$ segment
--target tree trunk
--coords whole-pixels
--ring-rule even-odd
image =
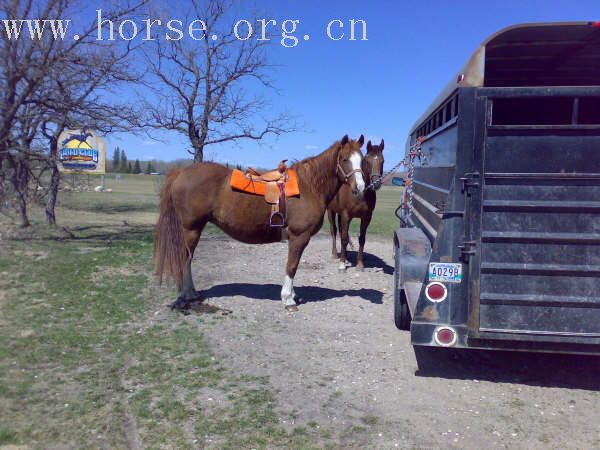
[[[28,218],[27,207],[27,192],[29,179],[27,169],[24,165],[24,162],[9,157],[9,161],[13,169],[11,180],[17,199],[18,212],[20,220],[19,226],[25,228],[30,226],[30,222]]]
[[[57,166],[53,160],[52,169],[48,195],[45,212],[46,218],[46,222],[50,225],[56,225],[55,208],[58,194],[58,190],[60,181],[60,173]]]
[[[194,146],[194,161],[195,163],[199,163],[203,162],[203,146]]]
[[[5,187],[6,173],[6,169],[4,164],[5,156],[5,152],[1,149],[4,148],[0,146],[0,210],[4,206],[5,198]]]
[[[45,211],[46,221],[49,225],[56,225],[55,208],[57,199],[60,180],[60,174],[57,163],[58,157],[58,137],[64,128],[62,125],[49,140],[50,148],[50,153],[51,177]]]
[[[27,209],[27,202],[24,193],[19,190],[17,193],[18,197],[18,205],[20,220],[20,224],[18,225],[22,228],[30,227],[30,222],[28,218]]]

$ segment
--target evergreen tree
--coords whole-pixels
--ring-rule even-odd
[[[145,172],[146,174],[150,174],[154,172],[155,171],[154,169],[151,161],[148,161],[146,167]]]
[[[119,170],[120,166],[120,151],[119,147],[115,147],[112,158],[112,163],[111,170],[112,172],[116,172]]]
[[[136,174],[140,174],[141,172],[141,168],[139,159],[136,159],[133,167],[133,171],[132,173]]]
[[[120,165],[119,172],[124,173],[128,173],[128,163],[126,154],[124,149],[121,149]]]
[[[132,173],[132,171],[133,171],[131,162],[128,162],[127,170],[126,173]]]

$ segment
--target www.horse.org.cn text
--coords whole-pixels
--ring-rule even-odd
[[[78,40],[83,38],[99,41],[155,41],[162,38],[168,41],[179,41],[187,38],[196,41],[228,39],[234,38],[240,41],[254,40],[278,42],[284,48],[295,48],[303,41],[310,41],[311,35],[300,31],[302,21],[295,19],[287,19],[280,21],[273,19],[234,20],[231,30],[212,31],[204,20],[198,19],[187,22],[176,19],[145,19],[137,21],[131,19],[113,20],[103,17],[102,10],[97,10],[97,21],[95,26],[84,36],[67,32],[73,21],[69,19],[15,19],[3,20],[0,29],[9,40],[27,39],[41,40],[47,33],[57,40]],[[323,26],[322,34],[332,41],[368,41],[367,22],[363,19],[331,19]]]

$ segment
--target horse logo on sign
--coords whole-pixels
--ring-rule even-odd
[[[106,146],[104,140],[99,137],[92,131],[85,127],[80,130],[68,130],[62,133],[59,137],[59,168],[62,172],[69,173],[90,173],[105,174]]]

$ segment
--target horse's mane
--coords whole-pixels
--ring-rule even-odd
[[[303,183],[303,189],[308,189],[316,193],[320,193],[324,192],[329,188],[328,183],[331,183],[332,177],[331,168],[336,166],[338,153],[341,146],[341,141],[336,141],[325,151],[315,156],[308,157],[302,160],[295,162],[291,167],[298,171],[299,178]]]

